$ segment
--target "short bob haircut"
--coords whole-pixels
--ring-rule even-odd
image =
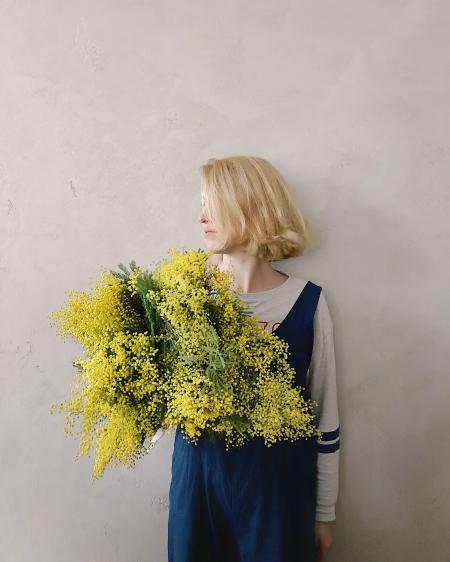
[[[294,201],[283,178],[273,165],[263,158],[252,156],[232,156],[220,159],[210,158],[201,168],[201,190],[206,216],[210,218],[218,234],[221,251],[239,246],[243,246],[247,252],[269,262],[302,255],[312,240],[301,213]]]

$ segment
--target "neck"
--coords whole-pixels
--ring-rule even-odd
[[[245,253],[237,254],[223,254],[221,263],[217,266],[220,270],[229,272],[233,275],[232,284],[232,290],[245,293],[263,291],[276,287],[286,280],[286,275],[273,269],[270,263],[257,257],[249,255]]]

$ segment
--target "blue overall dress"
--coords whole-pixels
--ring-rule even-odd
[[[316,553],[315,544],[315,526],[317,467],[317,444],[314,436],[293,441],[282,441],[265,447],[263,438],[256,438],[239,447],[233,445],[227,452],[223,440],[207,444],[203,433],[196,444],[188,442],[179,426],[176,431],[172,459],[172,475],[169,494],[168,541],[168,562],[314,562]],[[296,372],[295,384],[303,387],[302,394],[305,399],[311,399],[306,384],[306,377],[312,353],[314,334],[313,319],[322,287],[308,281],[286,316],[273,333],[288,342],[290,351],[288,361]]]

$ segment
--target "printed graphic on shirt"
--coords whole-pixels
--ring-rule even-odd
[[[280,321],[274,322],[272,323],[266,320],[264,320],[258,319],[258,323],[267,331],[271,333],[273,333],[281,323]]]

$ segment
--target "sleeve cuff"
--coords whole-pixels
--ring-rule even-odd
[[[315,517],[316,521],[323,521],[325,522],[332,521],[336,520],[335,510],[334,506],[326,509],[316,509],[316,515]]]

